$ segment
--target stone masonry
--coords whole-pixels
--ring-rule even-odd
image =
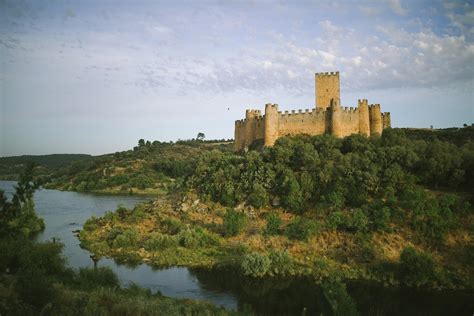
[[[235,151],[242,151],[257,140],[263,140],[264,146],[272,146],[279,137],[298,134],[317,135],[327,133],[339,137],[344,137],[353,134],[361,134],[367,136],[380,136],[383,129],[391,126],[389,111],[382,114],[380,104],[369,105],[366,99],[359,100],[356,108],[342,107],[340,103],[340,89],[339,72],[315,73],[315,109],[295,110],[282,112],[278,110],[278,104],[266,104],[264,116],[260,110],[246,110],[245,119],[235,121]]]

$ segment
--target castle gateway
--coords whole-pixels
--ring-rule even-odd
[[[246,110],[245,119],[235,121],[235,150],[240,151],[247,147],[257,140],[263,140],[264,146],[272,146],[279,137],[298,134],[317,135],[328,133],[340,138],[353,134],[360,134],[368,136],[381,135],[383,129],[390,126],[390,112],[381,113],[380,104],[368,105],[367,99],[359,100],[357,108],[340,107],[340,89],[339,72],[315,73],[315,109],[296,110],[282,112],[278,110],[278,104],[265,104],[265,115],[262,115],[260,110]]]

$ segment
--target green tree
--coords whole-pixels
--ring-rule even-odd
[[[243,229],[245,225],[246,219],[245,215],[242,213],[237,212],[229,207],[226,212],[223,222],[225,234],[227,236],[234,236],[240,233]]]
[[[281,226],[282,224],[282,220],[280,216],[276,213],[272,212],[269,212],[265,218],[266,223],[265,234],[270,235],[276,235],[280,233]]]
[[[197,135],[196,139],[201,141],[205,139],[205,134],[201,132],[200,131]]]

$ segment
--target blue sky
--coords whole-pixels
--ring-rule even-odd
[[[234,121],[243,117],[246,108],[263,109],[265,103],[278,103],[281,110],[304,109],[314,107],[314,72],[341,71],[341,105],[356,106],[357,99],[366,98],[372,103],[380,103],[384,111],[391,111],[393,127],[451,127],[474,122],[474,5],[468,1],[258,1],[36,1],[0,0],[0,156],[25,154],[80,153],[100,154],[128,149],[135,145],[140,138],[163,141],[192,138],[202,131],[209,138],[233,138]]]

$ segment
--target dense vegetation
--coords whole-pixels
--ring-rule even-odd
[[[230,312],[206,303],[198,303],[193,301],[170,299],[133,285],[128,288],[121,288],[117,276],[109,268],[99,268],[93,269],[85,268],[75,271],[67,267],[65,259],[62,255],[62,245],[54,242],[36,242],[31,238],[45,227],[43,222],[35,213],[32,199],[36,186],[32,180],[33,167],[29,166],[17,185],[11,201],[7,199],[3,191],[0,192],[0,315],[149,315],[226,315]]]
[[[73,162],[83,160],[87,160],[92,158],[92,156],[83,154],[53,154],[49,155],[29,155],[5,157],[0,157],[0,179],[5,180],[19,180],[24,169],[27,165],[32,163],[36,165],[35,171],[35,175],[47,175],[60,168],[67,166]]]
[[[132,210],[121,209],[104,217],[88,221],[80,235],[83,245],[94,252],[130,263],[144,261],[160,266],[174,264],[200,267],[231,266],[252,277],[271,275],[311,275],[317,279],[323,279],[332,274],[339,279],[362,278],[392,284],[423,287],[472,288],[474,284],[474,273],[471,266],[473,214],[472,204],[473,140],[474,130],[469,126],[456,136],[437,139],[431,130],[429,136],[399,129],[387,129],[381,138],[365,138],[357,134],[340,140],[329,135],[282,138],[273,147],[240,154],[218,149],[201,151],[186,172],[174,174],[180,194],[164,196],[151,205],[143,204]],[[171,172],[162,170],[164,176],[171,177]],[[178,201],[184,194],[184,201]]]
[[[206,141],[200,140],[178,141],[174,143],[169,143],[156,141],[152,142],[141,139],[133,150],[98,156],[88,160],[77,161],[65,167],[57,169],[41,179],[45,187],[65,190],[101,192],[108,193],[134,193],[157,194],[166,192],[180,186],[181,183],[174,180],[190,175],[193,171],[196,159],[201,153],[215,149],[222,151],[230,151],[232,147],[231,143],[224,140],[220,141]]]

